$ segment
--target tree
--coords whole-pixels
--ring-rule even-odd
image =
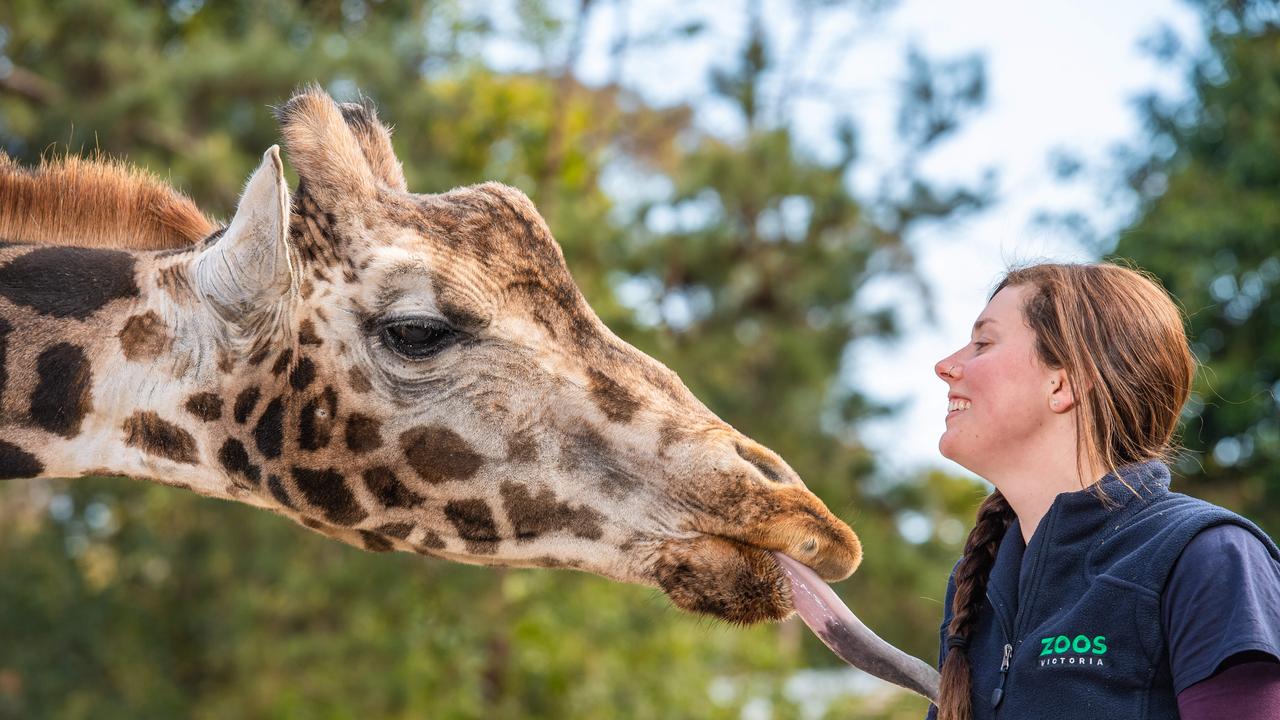
[[[1138,220],[1120,234],[1113,253],[1153,272],[1185,307],[1193,350],[1201,365],[1181,435],[1188,452],[1177,467],[1193,492],[1249,515],[1274,535],[1280,528],[1280,333],[1280,321],[1280,183],[1280,11],[1270,2],[1204,0],[1201,4],[1210,45],[1206,55],[1189,59],[1192,97],[1181,103],[1148,96],[1143,103],[1151,150],[1137,156],[1126,177],[1139,202]],[[1173,42],[1161,44],[1167,58],[1185,57]]]

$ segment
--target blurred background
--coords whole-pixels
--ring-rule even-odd
[[[269,109],[312,80],[343,100],[367,93],[389,123],[412,190],[429,193],[493,178],[525,189],[547,218],[587,299],[618,334],[671,366],[715,413],[784,456],[865,542],[866,562],[838,592],[886,640],[933,660],[945,582],[986,487],[936,454],[946,397],[931,364],[964,342],[1002,268],[1021,261],[1122,256],[1157,274],[1184,305],[1202,371],[1185,417],[1175,488],[1213,500],[1280,532],[1280,201],[1280,7],[1249,0],[1137,1],[750,0],[700,3],[621,0],[155,2],[10,0],[0,4],[0,148],[27,164],[49,153],[104,151],[153,170],[224,219],[263,149],[279,140]],[[658,592],[565,571],[504,571],[358,552],[269,514],[164,487],[105,479],[8,483],[0,488],[0,718],[922,718],[925,702],[842,666],[797,621],[744,630],[678,613]]]

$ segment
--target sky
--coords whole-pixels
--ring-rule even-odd
[[[1160,65],[1138,47],[1163,22],[1190,43],[1198,36],[1198,16],[1186,3],[1167,0],[1036,2],[985,0],[957,3],[920,0],[906,3],[889,23],[901,36],[910,37],[932,53],[981,49],[987,59],[988,103],[930,162],[929,168],[937,178],[964,178],[973,166],[994,165],[1000,178],[996,204],[970,219],[928,229],[913,239],[924,274],[936,291],[937,326],[922,322],[918,313],[899,343],[860,348],[850,369],[858,385],[879,399],[902,403],[901,413],[866,430],[866,438],[890,472],[904,472],[924,466],[962,470],[939,455],[935,445],[944,428],[946,385],[933,374],[934,363],[969,341],[971,326],[1006,266],[1039,259],[1090,260],[1090,251],[1063,234],[1032,222],[1038,210],[1079,208],[1098,226],[1115,230],[1123,226],[1131,209],[1107,202],[1097,184],[1071,187],[1055,181],[1047,158],[1062,147],[1096,165],[1104,164],[1116,143],[1141,140],[1141,125],[1133,101],[1139,93],[1153,89],[1176,97],[1186,93],[1182,69]]]
[[[928,466],[965,472],[939,455],[935,444],[944,427],[946,388],[933,372],[933,364],[968,341],[970,328],[1003,270],[1011,264],[1044,259],[1075,261],[1093,259],[1073,238],[1032,221],[1040,210],[1078,209],[1097,227],[1114,231],[1124,226],[1129,209],[1094,183],[1063,184],[1054,178],[1049,157],[1063,149],[1083,158],[1087,167],[1104,168],[1117,143],[1141,141],[1141,124],[1133,101],[1139,93],[1153,90],[1175,97],[1186,94],[1183,69],[1161,64],[1140,49],[1140,41],[1165,26],[1193,48],[1201,42],[1197,11],[1182,0],[967,0],[905,0],[871,19],[826,17],[809,30],[803,52],[797,52],[801,23],[791,10],[796,3],[761,1],[776,53],[796,60],[788,76],[765,90],[788,100],[777,104],[815,155],[833,151],[831,126],[839,116],[852,116],[858,123],[863,159],[851,182],[857,193],[872,193],[879,179],[901,160],[893,133],[898,88],[905,75],[904,56],[912,45],[931,57],[946,58],[978,53],[986,60],[986,104],[920,165],[926,177],[941,183],[977,183],[987,168],[996,171],[995,202],[979,214],[918,229],[909,239],[934,294],[935,323],[927,322],[921,304],[899,283],[871,285],[858,300],[869,305],[898,304],[905,320],[903,337],[891,343],[867,342],[854,347],[846,367],[847,379],[873,398],[899,407],[897,414],[863,427],[862,438],[878,453],[884,474],[901,477]],[[591,85],[619,76],[652,103],[693,102],[701,126],[730,137],[743,131],[734,114],[706,99],[708,69],[734,55],[747,31],[743,2],[686,3],[649,0],[641,3],[598,3],[584,34],[577,75]],[[707,28],[696,40],[629,54],[621,69],[611,58],[610,44],[624,25],[632,38],[694,20],[704,21]],[[518,67],[528,50],[499,44],[489,50],[490,60],[499,66]],[[824,86],[823,100],[810,100],[794,89],[813,79]]]

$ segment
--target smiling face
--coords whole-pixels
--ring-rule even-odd
[[[830,580],[847,577],[861,560],[858,538],[816,498],[778,456],[728,426],[698,401],[669,369],[612,335],[582,298],[545,223],[523,192],[491,183],[432,196],[408,193],[383,128],[366,108],[336,104],[314,90],[296,97],[279,112],[290,159],[300,175],[290,221],[291,261],[274,265],[294,290],[255,315],[244,308],[263,304],[250,293],[233,293],[233,315],[259,317],[231,359],[224,395],[235,397],[233,412],[209,439],[230,478],[270,507],[320,532],[374,550],[406,550],[466,562],[498,565],[572,567],[624,581],[659,586],[681,607],[738,622],[778,619],[792,612],[788,585],[770,550],[788,553]]]
[[[939,449],[943,456],[984,477],[992,477],[1001,466],[1020,456],[1023,449],[1036,447],[1046,433],[1058,431],[1055,418],[1067,409],[1070,398],[1053,396],[1061,384],[1062,371],[1047,367],[1037,352],[1035,332],[1025,322],[1023,309],[1030,287],[1022,285],[1004,287],[992,298],[973,326],[971,342],[937,363],[934,371],[948,386],[948,408],[945,430],[939,441]]]

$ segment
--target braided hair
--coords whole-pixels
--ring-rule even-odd
[[[988,495],[978,509],[976,525],[967,538],[962,558],[955,571],[955,591],[952,603],[952,617],[947,627],[948,649],[941,671],[938,720],[968,720],[972,717],[971,704],[971,676],[967,653],[968,639],[977,618],[977,611],[984,596],[989,576],[1000,544],[1009,526],[1015,518],[1014,512],[998,489]]]

